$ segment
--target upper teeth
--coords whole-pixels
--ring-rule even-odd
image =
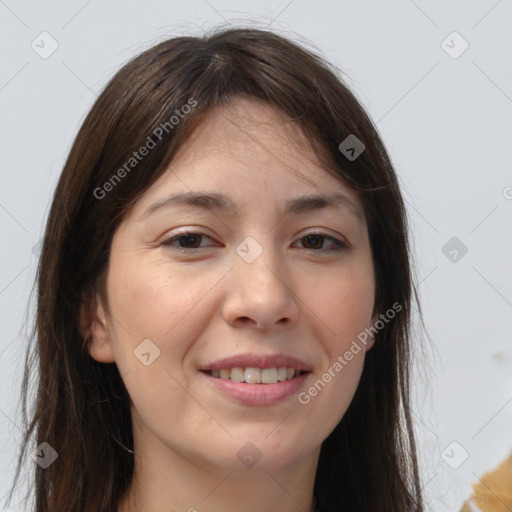
[[[273,384],[282,381],[291,379],[301,373],[293,368],[280,367],[278,368],[275,367],[262,369],[253,367],[246,367],[245,369],[241,367],[236,367],[231,369],[211,370],[211,376],[224,379],[230,379],[236,382],[256,383]]]

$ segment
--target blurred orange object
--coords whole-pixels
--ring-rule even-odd
[[[479,482],[472,485],[473,489],[473,493],[469,500],[465,502],[460,512],[512,512],[512,454],[494,470],[483,475]]]

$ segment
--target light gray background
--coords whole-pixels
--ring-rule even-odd
[[[310,40],[325,56],[348,74],[348,83],[372,116],[387,146],[398,173],[412,223],[419,287],[425,319],[434,347],[431,351],[432,375],[424,381],[417,379],[414,413],[422,460],[424,488],[432,512],[457,511],[471,490],[470,484],[501,462],[512,450],[512,172],[512,4],[511,0],[453,1],[400,0],[384,2],[283,0],[249,1],[210,0],[170,1],[98,1],[36,2],[0,0],[0,126],[1,162],[0,213],[1,240],[0,267],[0,314],[2,330],[0,341],[0,500],[10,487],[21,432],[16,407],[27,339],[20,333],[36,266],[34,246],[39,241],[56,181],[81,121],[106,82],[130,57],[167,37],[195,33],[227,21],[268,26],[290,37]],[[50,58],[42,59],[30,45],[45,30],[60,44]],[[453,59],[440,44],[455,30],[470,44],[468,50]],[[454,263],[443,252],[444,245],[456,236],[469,250]],[[462,41],[452,36],[445,44],[453,55],[461,49]],[[459,460],[465,449],[470,457],[456,469],[449,467]]]

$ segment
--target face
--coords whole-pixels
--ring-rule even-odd
[[[372,323],[375,287],[370,245],[362,205],[351,189],[323,168],[295,125],[286,124],[271,107],[253,100],[239,100],[232,106],[216,110],[200,128],[161,178],[146,192],[117,229],[112,242],[106,284],[106,301],[99,305],[89,352],[96,361],[116,363],[130,395],[136,446],[152,446],[173,457],[178,456],[213,469],[241,469],[253,457],[260,469],[284,468],[319,453],[320,446],[345,413],[356,391],[369,342],[354,349],[354,339]],[[170,196],[195,193],[214,196],[182,202]],[[330,204],[304,200],[311,197],[330,198],[337,195],[344,198]]]

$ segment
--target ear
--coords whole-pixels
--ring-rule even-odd
[[[366,350],[368,351],[373,347],[375,342],[374,333],[370,331],[366,343]],[[373,327],[379,318],[379,316],[378,312],[374,312],[370,323],[368,327],[368,328]]]
[[[107,323],[106,310],[103,305],[100,295],[96,292],[93,299],[83,299],[80,311],[80,328],[82,336],[87,342],[87,349],[92,358],[99,362],[107,363],[111,363],[115,362],[111,336],[109,327]]]

